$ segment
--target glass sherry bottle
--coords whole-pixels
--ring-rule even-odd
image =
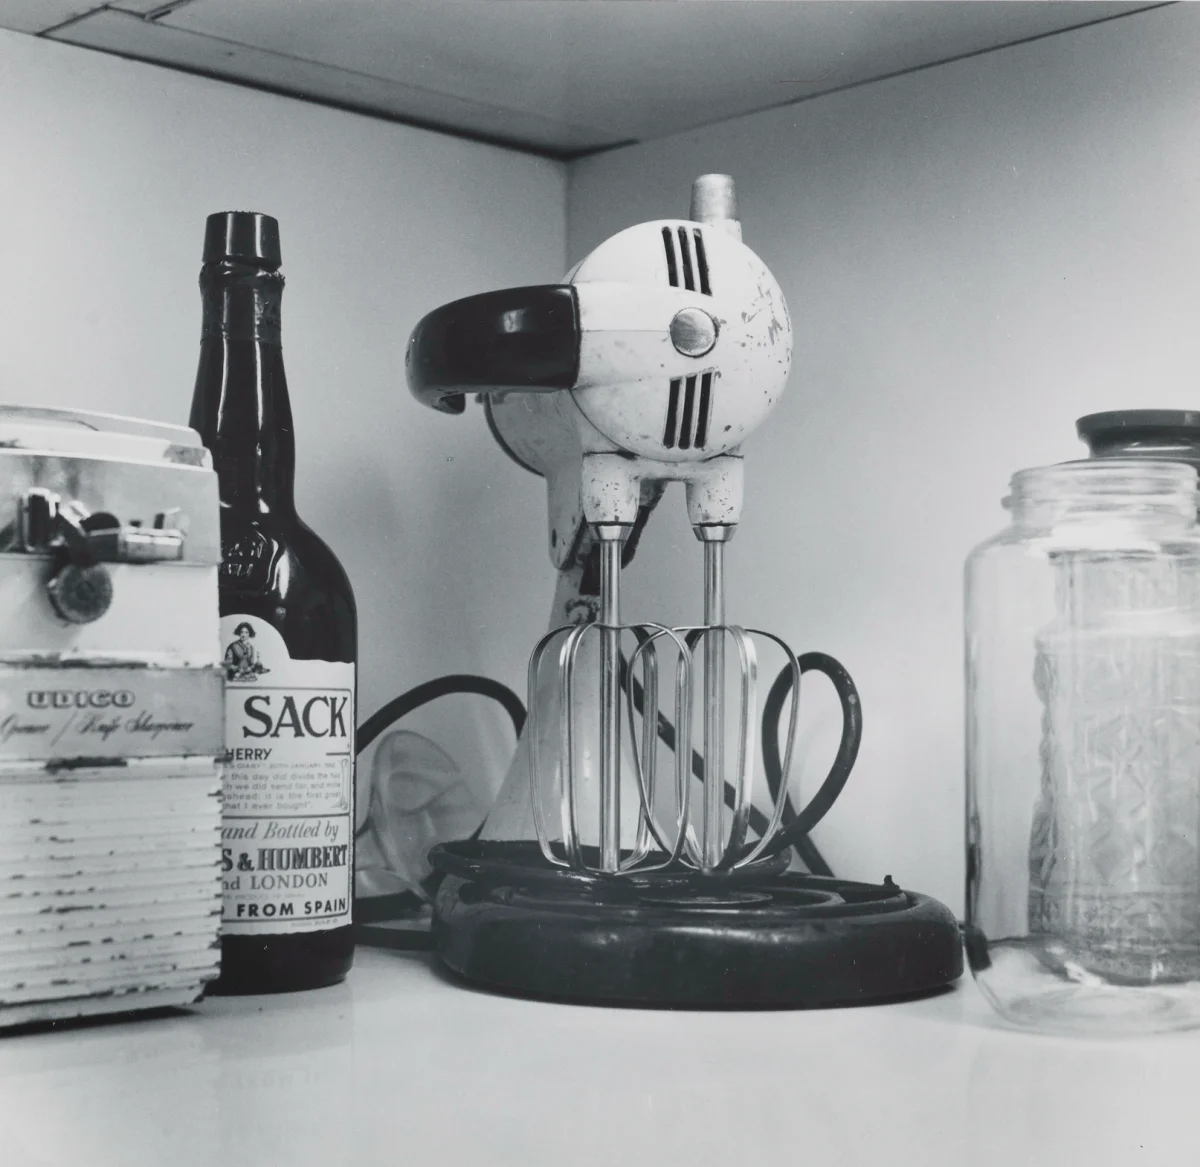
[[[227,211],[208,216],[200,281],[203,306],[201,352],[189,422],[212,452],[220,486],[222,553],[219,595],[226,687],[226,738],[223,827],[223,896],[221,975],[209,991],[230,994],[302,990],[343,981],[353,960],[355,692],[357,639],[355,602],[348,578],[331,549],[297,516],[293,494],[295,456],[293,426],[280,342],[281,262],[277,221],[268,215]]]

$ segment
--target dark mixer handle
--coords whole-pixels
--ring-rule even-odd
[[[820,672],[829,678],[837,694],[843,715],[843,729],[838,751],[831,769],[815,795],[801,811],[789,819],[785,812],[784,825],[766,851],[766,855],[777,854],[800,841],[827,814],[842,791],[857,758],[862,732],[861,700],[849,672],[834,658],[822,652],[810,652],[797,657],[801,673]],[[792,668],[786,665],[775,680],[764,704],[762,728],[762,742],[764,765],[773,798],[777,796],[782,769],[777,736],[780,715],[793,683]]]
[[[443,412],[462,413],[468,393],[504,391],[535,392],[573,389],[579,374],[581,335],[578,295],[571,285],[544,285],[506,289],[475,295],[446,304],[426,315],[412,332],[406,352],[406,372],[410,390],[418,400]]]

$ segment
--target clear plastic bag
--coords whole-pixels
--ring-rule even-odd
[[[376,745],[371,762],[367,816],[358,841],[356,861],[356,895],[365,898],[409,892],[428,902],[429,851],[436,843],[469,837],[481,824],[487,809],[452,758],[436,744],[420,734],[398,729],[386,733]]]

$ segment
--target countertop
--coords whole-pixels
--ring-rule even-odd
[[[678,1012],[569,1006],[513,999],[464,988],[441,975],[429,954],[364,948],[346,985],[290,996],[205,1000],[186,1013],[0,1037],[0,1166],[5,1167],[249,1167],[253,1165],[562,1165],[792,1163],[806,1167],[1077,1164],[1081,1167],[1200,1162],[1200,1031],[1119,1042],[1043,1037],[1007,1031],[967,978],[941,996],[885,1006],[805,1012]]]

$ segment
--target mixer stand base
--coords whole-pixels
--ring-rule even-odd
[[[565,1000],[682,1007],[804,1007],[859,1004],[933,991],[958,979],[963,969],[960,933],[952,912],[931,898],[902,890],[888,878],[879,886],[787,871],[785,857],[715,878],[687,870],[601,877],[553,867],[544,860],[536,843],[467,841],[437,846],[429,856],[442,879],[434,904],[433,942],[443,963],[466,979],[502,991]]]

